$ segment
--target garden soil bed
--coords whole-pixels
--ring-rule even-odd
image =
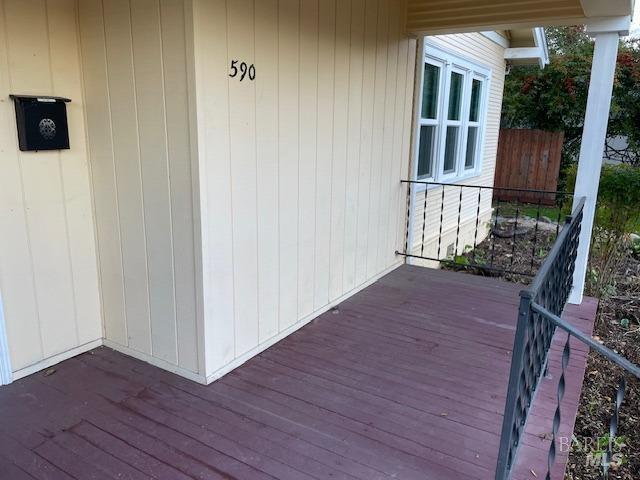
[[[577,441],[572,450],[565,479],[569,480],[589,480],[602,478],[599,469],[589,466],[587,461],[589,452],[584,449],[585,439],[604,438],[606,442],[619,379],[623,371],[592,351],[589,358],[574,435]],[[603,344],[616,351],[635,364],[640,366],[640,260],[628,254],[617,271],[615,284],[610,294],[600,300],[594,335]],[[626,374],[627,388],[619,420],[618,433],[623,445],[613,450],[623,455],[624,463],[610,472],[610,479],[640,480],[640,381]]]
[[[467,251],[453,263],[444,266],[450,270],[467,271],[478,275],[491,276],[498,276],[510,281],[527,285],[538,270],[553,245],[558,231],[555,223],[548,223],[540,222],[538,228],[534,229],[535,221],[530,222],[524,233],[520,233],[522,226],[526,222],[521,219],[517,228],[518,234],[514,237],[512,233],[514,228],[513,223],[506,221],[493,228],[497,235],[491,235],[473,250]],[[513,273],[503,273],[505,271]]]

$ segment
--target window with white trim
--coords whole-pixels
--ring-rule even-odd
[[[430,43],[425,39],[424,58],[422,69],[422,83],[419,95],[418,130],[417,134],[415,175],[418,180],[453,181],[477,175],[481,172],[482,149],[486,119],[487,100],[489,89],[490,70],[469,60],[456,55]]]

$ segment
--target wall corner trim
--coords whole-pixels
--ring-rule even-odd
[[[206,384],[206,380],[205,376],[178,366],[171,363],[144,353],[119,344],[107,339],[104,339],[103,345],[116,351],[147,363],[153,366],[201,384]]]

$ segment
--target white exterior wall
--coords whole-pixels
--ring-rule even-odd
[[[399,180],[408,174],[416,42],[401,36],[403,7],[395,0],[196,0],[193,5],[202,220],[206,366],[208,381],[216,378],[401,262],[394,252],[401,242],[407,201]],[[256,65],[256,81],[241,81],[228,76],[232,58]]]
[[[427,37],[429,41],[454,53],[491,69],[491,74],[481,171],[479,175],[456,183],[468,185],[476,185],[493,186],[498,142],[505,73],[504,48],[480,33],[467,33]],[[436,257],[438,253],[438,244],[437,240],[440,230],[440,220],[442,196],[442,188],[430,188],[428,192],[426,222],[424,213],[425,191],[416,194],[413,222],[412,253],[421,256]],[[461,254],[467,246],[472,246],[474,242],[478,200],[478,190],[464,188],[463,192],[462,207],[460,214],[461,232],[459,237],[457,254]],[[447,247],[453,243],[455,248],[460,188],[446,187],[445,190],[440,258],[447,256]],[[486,190],[482,192],[477,242],[483,239],[489,231],[488,221],[491,217],[491,192]],[[423,231],[424,224],[425,249],[422,251]]]
[[[14,380],[100,343],[102,334],[85,124],[83,109],[84,102],[74,0],[0,0],[0,288],[4,302],[4,314]],[[14,106],[9,93],[65,96],[72,99],[67,108],[71,150],[46,152],[20,152],[18,148]]]
[[[257,0],[2,0],[0,24],[7,33],[0,36],[0,75],[1,101],[2,191],[1,285],[14,368],[27,373],[54,361],[102,343],[198,381],[211,381],[403,262],[394,252],[402,244],[407,198],[399,180],[408,176],[416,41],[403,37],[403,6],[394,0]],[[56,94],[74,99],[69,108],[71,151],[25,154],[17,152],[13,106],[5,97],[18,86],[19,93]],[[256,65],[256,80],[240,82],[228,76],[232,58]]]
[[[107,345],[202,382],[202,350],[198,331],[197,272],[199,246],[195,243],[198,237],[192,177],[198,173],[191,168],[197,153],[192,148],[191,59],[190,3],[182,0],[84,0],[78,3],[89,144],[90,148],[105,335]]]
[[[1,87],[5,97],[18,86],[21,93],[55,94],[72,98],[69,111],[72,150],[60,152],[18,153],[11,101],[1,102],[3,163],[2,214],[3,229],[0,276],[13,368],[24,374],[104,341],[107,345],[199,381],[213,380],[401,263],[393,252],[402,247],[406,207],[405,190],[398,181],[409,173],[416,41],[402,36],[402,6],[393,0],[195,0],[54,0],[2,1],[4,36],[0,36]],[[497,45],[476,34],[437,38],[446,46],[462,50],[468,56],[480,55],[493,70],[483,174],[473,182],[490,184],[493,174],[504,67]],[[232,58],[256,65],[256,80],[240,82],[228,76]],[[472,200],[462,213],[475,217]]]

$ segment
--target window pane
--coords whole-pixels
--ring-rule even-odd
[[[467,141],[465,163],[465,169],[469,169],[475,167],[475,161],[477,149],[478,139],[478,127],[469,127]]]
[[[444,173],[450,173],[455,171],[457,154],[458,142],[459,127],[455,126],[448,126],[446,133],[446,139],[444,157]]]
[[[461,101],[462,97],[463,81],[463,75],[452,71],[451,80],[449,96],[449,103],[448,120],[460,120]]]
[[[432,176],[433,156],[435,134],[436,126],[421,126],[420,133],[418,164],[418,179]]]
[[[425,64],[423,86],[422,111],[422,118],[429,119],[435,119],[437,114],[437,108],[439,84],[440,68],[430,64]]]
[[[472,82],[471,100],[469,120],[473,122],[477,122],[479,117],[480,102],[481,94],[481,81],[474,79]]]

